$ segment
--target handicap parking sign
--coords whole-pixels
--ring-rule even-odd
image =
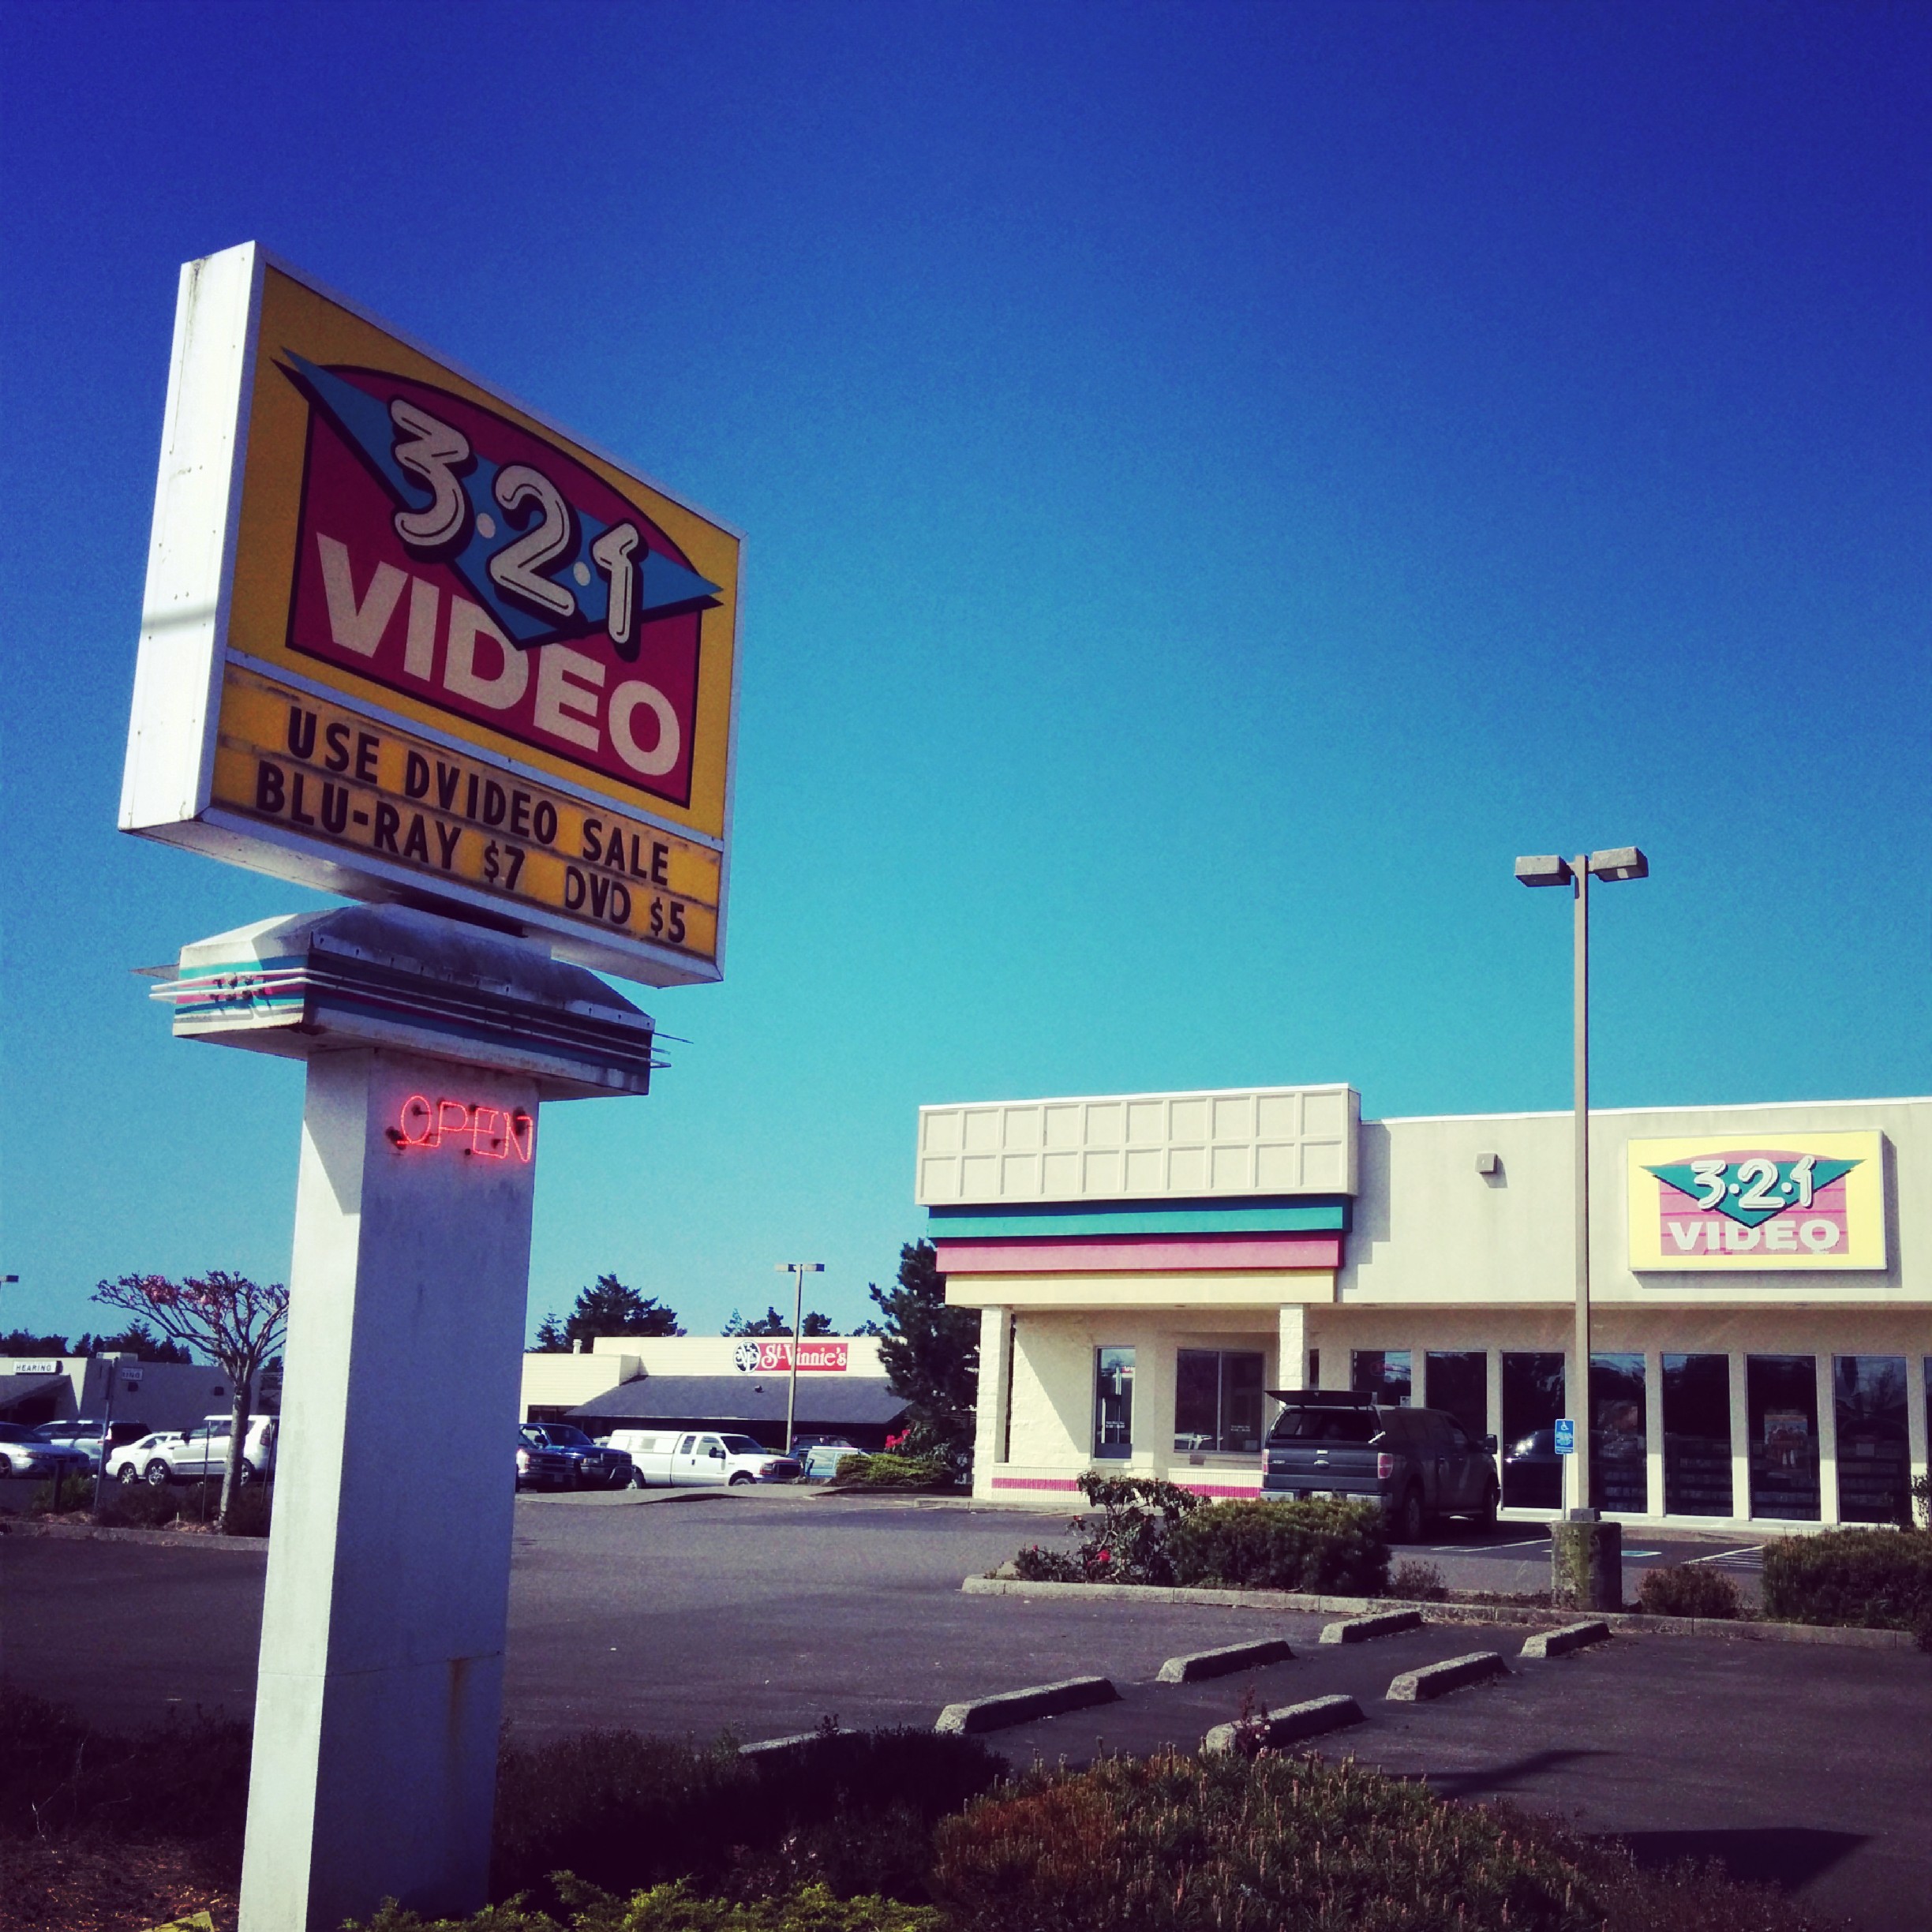
[[[1554,1447],[1558,1455],[1571,1455],[1575,1453],[1575,1424],[1572,1418],[1558,1418],[1554,1423]]]

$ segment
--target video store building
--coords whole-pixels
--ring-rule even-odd
[[[916,1186],[952,1304],[982,1311],[975,1493],[1063,1509],[1082,1472],[1099,1467],[1165,1477],[1220,1498],[1258,1494],[1271,1387],[1356,1388],[1449,1410],[1473,1433],[1500,1437],[1505,1515],[1536,1518],[1562,1506],[1553,1422],[1573,1412],[1572,1115],[1567,1112],[1362,1121],[1355,1091],[1337,1085],[968,1103],[920,1110]],[[1926,1468],[1928,1385],[1932,1383],[1932,1100],[1891,1099],[1593,1114],[1593,1501],[1621,1519],[1657,1526],[1743,1527],[1900,1521],[1911,1476]]]

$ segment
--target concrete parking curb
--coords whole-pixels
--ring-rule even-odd
[[[1384,1698],[1387,1701],[1410,1702],[1428,1701],[1470,1684],[1511,1673],[1500,1655],[1495,1652],[1480,1652],[1436,1663],[1398,1675],[1391,1681]]]
[[[200,1530],[185,1530],[165,1528],[113,1527],[0,1518],[0,1533],[58,1540],[120,1542],[182,1548],[208,1548],[230,1551],[246,1551],[266,1556],[268,1543],[267,1537],[225,1536]]]
[[[1052,1683],[948,1705],[934,1723],[935,1732],[974,1734],[1012,1727],[1043,1717],[1118,1700],[1119,1694],[1109,1679],[1099,1676],[1080,1676]]]
[[[1497,1605],[1342,1597],[1293,1592],[1050,1582],[969,1575],[961,1583],[964,1593],[1217,1605],[1238,1609],[1345,1615],[1412,1608],[1432,1624],[1537,1624],[1563,1618],[1564,1611],[1530,1605]],[[1910,1631],[1612,1612],[1602,1619],[1615,1634],[1645,1633],[1677,1636],[1720,1637],[1743,1642],[1807,1644],[1864,1649],[1913,1649],[1917,1641]]]
[[[1204,1736],[1202,1751],[1216,1755],[1236,1750],[1241,1733],[1260,1734],[1258,1741],[1273,1747],[1366,1721],[1365,1717],[1355,1698],[1342,1694],[1331,1694],[1267,1713],[1248,1724],[1232,1723],[1215,1727]]]
[[[1294,1653],[1286,1639],[1271,1638],[1222,1646],[1203,1652],[1170,1657],[1162,1665],[1155,1681],[1163,1683],[1182,1683],[1203,1680],[1251,1668],[1292,1659]]]
[[[1424,1619],[1419,1610],[1401,1609],[1354,1617],[1329,1623],[1322,1631],[1320,1641],[1324,1645],[1352,1644],[1421,1628]]]
[[[830,1736],[844,1734],[836,1730],[820,1730],[744,1743],[739,1747],[738,1754],[741,1758],[770,1756],[781,1757],[800,1752]]]
[[[1585,1647],[1608,1640],[1612,1634],[1608,1624],[1602,1619],[1586,1620],[1532,1635],[1525,1640],[1519,1654],[1524,1658],[1545,1659],[1567,1655]]]

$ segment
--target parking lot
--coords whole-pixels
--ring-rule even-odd
[[[668,1500],[526,1498],[517,1507],[506,1707],[514,1734],[532,1741],[609,1724],[706,1739],[728,1730],[742,1741],[802,1731],[829,1715],[847,1726],[930,1723],[945,1703],[1084,1673],[1110,1676],[1121,1701],[994,1735],[1016,1762],[1198,1741],[1251,1700],[1263,1709],[1342,1690],[1357,1697],[1368,1721],[1320,1743],[1462,1797],[1501,1797],[1563,1814],[1583,1831],[1629,1836],[1644,1855],[1714,1855],[1743,1875],[1773,1878],[1868,1932],[1922,1927],[1932,1879],[1932,1666],[1923,1655],[1676,1637],[1628,1637],[1558,1663],[1520,1661],[1521,1630],[1439,1627],[1346,1649],[1319,1645],[1321,1619],[1205,1606],[965,1596],[959,1582],[1057,1530],[1057,1519],[1007,1510],[765,1492]],[[260,1546],[170,1547],[14,1535],[0,1537],[0,1675],[118,1724],[197,1704],[245,1716],[251,1703],[264,1556]],[[1454,1583],[1505,1590],[1518,1569],[1545,1582],[1530,1533],[1504,1526],[1493,1537],[1405,1552],[1438,1563]],[[1391,1705],[1383,1694],[1398,1671],[1481,1648],[1502,1652],[1511,1675],[1428,1705]],[[1294,1660],[1197,1686],[1155,1684],[1164,1658],[1260,1634],[1287,1637]],[[1705,1543],[1685,1551],[1750,1567],[1752,1555]]]

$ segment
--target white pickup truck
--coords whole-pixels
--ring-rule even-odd
[[[802,1472],[799,1462],[766,1448],[744,1435],[701,1432],[664,1432],[637,1429],[614,1430],[608,1439],[609,1447],[627,1452],[633,1460],[633,1487],[739,1485],[756,1482],[797,1481]]]

